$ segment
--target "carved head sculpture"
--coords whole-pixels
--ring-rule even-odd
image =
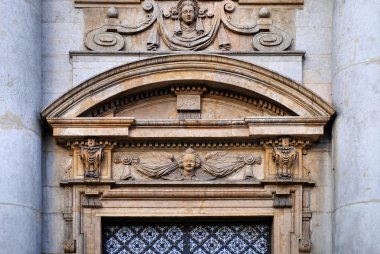
[[[177,6],[177,9],[179,13],[179,19],[187,25],[189,26],[194,23],[198,14],[198,5],[196,1],[194,0],[184,0],[179,2]]]
[[[182,169],[183,167],[183,175],[186,176],[192,176],[194,173],[194,169],[200,166],[201,162],[199,157],[192,148],[188,148],[190,149],[187,149],[181,159],[179,160],[179,164]]]

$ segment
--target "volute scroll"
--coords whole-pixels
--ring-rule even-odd
[[[271,18],[269,9],[263,7],[259,13],[259,17],[256,22],[251,20],[252,24],[246,25],[235,24],[230,17],[234,12],[236,5],[232,0],[226,0],[214,3],[212,8],[205,8],[200,5],[197,0],[187,0],[179,1],[169,9],[162,7],[159,3],[154,0],[147,0],[142,3],[144,10],[149,13],[144,20],[133,26],[125,25],[119,18],[119,11],[114,7],[110,7],[107,13],[107,17],[104,21],[102,25],[88,32],[85,40],[85,44],[88,49],[94,51],[108,52],[128,50],[128,45],[125,44],[124,36],[136,34],[151,28],[145,42],[147,51],[157,51],[160,47],[160,42],[163,41],[170,50],[177,51],[195,51],[205,49],[217,40],[217,43],[220,50],[227,51],[233,46],[225,29],[237,34],[248,35],[253,35],[252,50],[261,51],[283,51],[289,48],[292,40],[290,34],[274,26]]]

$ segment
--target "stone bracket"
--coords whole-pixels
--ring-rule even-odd
[[[64,241],[64,253],[76,253],[76,240],[74,239],[69,239]]]
[[[273,207],[278,208],[291,208],[293,206],[291,200],[291,194],[285,195],[280,195],[276,194],[275,196],[274,194],[274,200]]]
[[[101,208],[102,206],[101,200],[101,196],[90,196],[84,195],[82,201],[82,207],[87,208]]]

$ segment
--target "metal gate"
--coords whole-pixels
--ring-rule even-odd
[[[271,228],[270,224],[260,223],[158,223],[137,223],[120,222],[118,223],[106,223],[103,227],[103,253],[106,254],[271,254]]]

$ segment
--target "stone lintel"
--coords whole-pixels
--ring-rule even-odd
[[[330,118],[326,117],[285,117],[258,117],[246,118],[243,120],[176,120],[169,119],[157,120],[139,120],[135,121],[134,118],[112,117],[88,118],[84,117],[74,118],[51,118],[47,120],[53,131],[53,136],[63,138],[87,137],[91,136],[100,137],[114,137],[145,138],[227,138],[239,138],[251,137],[256,138],[276,136],[290,136],[307,137],[316,140],[324,133],[324,127]],[[130,128],[133,124],[134,128]]]

